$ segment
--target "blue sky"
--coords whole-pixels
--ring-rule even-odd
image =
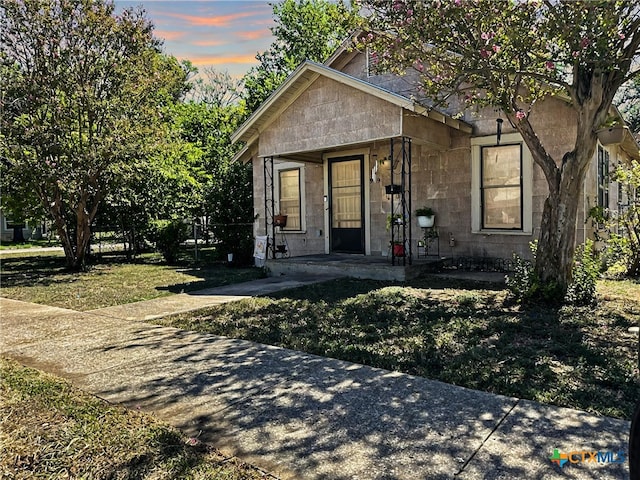
[[[241,76],[258,63],[255,59],[256,53],[266,50],[273,40],[270,29],[274,24],[272,17],[272,8],[268,1],[239,0],[233,1],[155,1],[151,0],[127,1],[116,0],[116,9],[141,6],[155,26],[155,37],[164,40],[164,51],[181,59],[189,59],[197,68],[211,67],[221,71],[227,70],[232,76]]]

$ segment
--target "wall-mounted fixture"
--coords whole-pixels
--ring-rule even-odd
[[[502,118],[498,118],[496,119],[497,133],[497,145],[500,145],[501,138],[502,132],[502,128],[503,120]]]

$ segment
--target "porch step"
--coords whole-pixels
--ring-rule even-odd
[[[335,255],[315,255],[304,257],[294,257],[286,259],[268,260],[266,266],[272,276],[300,273],[321,274],[327,274],[357,278],[390,281],[405,281],[418,277],[423,274],[436,272],[441,270],[445,260],[444,258],[439,258],[414,260],[414,265],[391,265],[390,259],[383,257],[379,258],[371,257],[359,257]]]

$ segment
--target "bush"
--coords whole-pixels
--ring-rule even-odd
[[[597,257],[594,253],[594,242],[588,239],[584,244],[579,246],[576,250],[574,264],[572,272],[572,281],[563,297],[561,288],[556,283],[545,283],[541,282],[534,269],[537,242],[531,242],[530,246],[533,256],[533,263],[523,259],[516,254],[513,255],[513,272],[506,277],[506,285],[512,296],[518,303],[525,304],[533,299],[537,299],[554,304],[560,303],[563,299],[565,303],[577,305],[588,305],[596,302],[596,283],[599,276],[599,262]]]
[[[156,245],[156,249],[160,252],[167,263],[174,263],[177,259],[181,243],[185,241],[188,237],[188,226],[179,220],[156,220],[151,222],[151,236]]]
[[[572,281],[567,290],[565,302],[576,305],[588,305],[596,303],[596,284],[600,273],[598,256],[595,254],[594,243],[592,240],[588,240],[576,249],[574,265],[572,272]]]

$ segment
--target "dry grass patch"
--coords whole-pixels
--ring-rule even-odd
[[[64,257],[58,253],[50,254],[12,255],[1,258],[1,282],[0,295],[13,299],[83,311],[156,298],[164,296],[250,280],[264,276],[260,270],[253,268],[229,268],[221,264],[204,266],[193,265],[171,266],[162,263],[158,255],[145,255],[134,263],[126,262],[124,258],[118,256],[106,257],[92,266],[88,272],[70,272],[65,270]]]
[[[79,391],[66,382],[51,375],[23,367],[12,361],[0,359],[0,477],[16,479],[44,478],[49,479],[85,478],[90,479],[202,479],[255,479],[274,478],[261,471],[236,459],[226,457],[211,447],[184,437],[178,431],[146,414],[126,410]]]

